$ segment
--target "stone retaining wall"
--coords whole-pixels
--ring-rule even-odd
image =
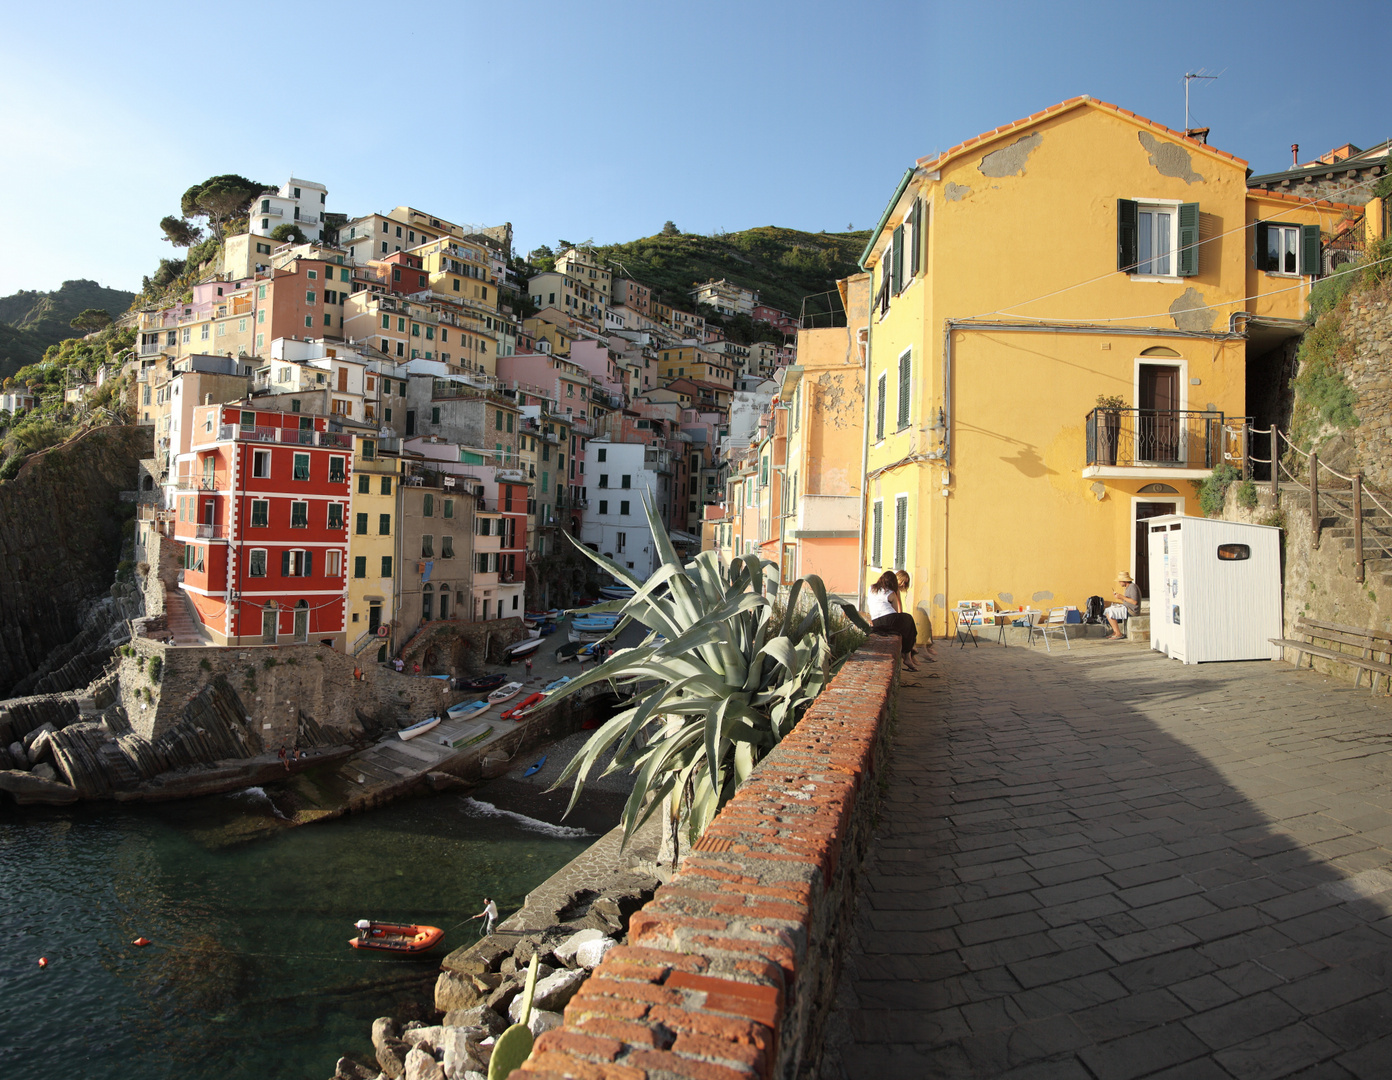
[[[161,644],[138,634],[130,641],[136,656],[121,656],[120,692],[134,732],[153,741],[178,720],[191,699],[218,675],[224,676],[240,698],[253,728],[265,747],[295,746],[300,711],[320,724],[356,735],[364,729],[359,713],[390,728],[407,719],[421,719],[445,707],[459,696],[449,696],[448,684],[440,679],[398,674],[378,664],[356,665],[352,658],[318,644],[253,647],[184,647]],[[158,683],[150,679],[150,658],[163,659]],[[147,688],[154,702],[145,699]]]
[[[629,944],[611,950],[565,1010],[563,1027],[542,1034],[524,1070],[537,1080],[570,1077],[623,1080],[672,1075],[703,1080],[806,1077],[818,1067],[823,1024],[833,998],[843,933],[850,915],[858,867],[872,831],[880,771],[897,685],[898,647],[873,637],[851,658],[790,735],[765,759],[716,818],[676,874],[629,923]]]

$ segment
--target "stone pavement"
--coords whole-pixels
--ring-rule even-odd
[[[939,662],[904,676],[879,828],[868,856],[822,1065],[823,1080],[981,1077],[1047,1080],[1392,1077],[1392,710],[1387,699],[1278,662],[1185,666],[1134,644],[1086,641],[1048,655],[1041,647],[938,648]]]

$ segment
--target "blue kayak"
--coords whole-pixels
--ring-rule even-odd
[[[531,766],[523,773],[524,777],[533,775],[539,771],[544,766],[548,756],[544,756]]]

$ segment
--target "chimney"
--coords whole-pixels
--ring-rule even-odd
[[[1296,143],[1291,144],[1292,162],[1293,167],[1298,167],[1299,144]]]

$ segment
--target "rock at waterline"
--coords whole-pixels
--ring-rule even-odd
[[[464,1010],[471,1009],[483,1003],[487,995],[478,989],[471,976],[447,970],[441,972],[435,984],[434,997],[435,1009],[439,1012],[448,1013],[455,1010]]]
[[[373,1022],[372,1037],[377,1061],[384,1074],[394,1080],[402,1076],[405,1069],[405,1061],[409,1048],[398,1036],[398,1030],[394,1020],[389,1017],[380,1017]]]
[[[578,966],[587,971],[592,971],[600,962],[605,954],[616,946],[617,942],[613,939],[608,937],[601,938],[582,943],[575,953],[575,959]]]
[[[488,1053],[480,1048],[481,1042],[494,1036],[487,1028],[479,1027],[447,1026],[443,1031],[441,1056],[446,1080],[458,1080],[470,1071],[487,1071]]]
[[[419,1048],[414,1048],[408,1054],[405,1063],[404,1080],[445,1080],[445,1073],[443,1067],[427,1052]]]
[[[534,1008],[529,1016],[528,1027],[535,1039],[545,1032],[558,1028],[564,1023],[563,1013]]]
[[[36,768],[33,773],[16,770],[0,770],[0,792],[7,792],[21,805],[35,804],[64,805],[78,801],[78,792],[73,788],[52,778],[46,778],[37,771],[43,768],[51,773],[51,768],[45,764]]]
[[[44,761],[33,766],[31,773],[34,776],[47,781],[57,783],[58,781],[58,775],[53,766]]]
[[[560,970],[536,984],[533,1007],[548,1011],[561,1011],[579,989],[587,977],[587,973],[580,970]],[[509,1015],[516,1021],[520,1012],[520,1002],[514,1002],[509,1009]]]
[[[40,737],[56,732],[58,730],[51,721],[43,724],[22,736],[22,746],[26,751],[30,750]]]
[[[453,1010],[446,1014],[442,1023],[445,1028],[454,1027],[468,1028],[475,1027],[483,1028],[489,1034],[499,1034],[508,1026],[508,1022],[496,1012],[484,1006],[478,1006],[465,1010]]]
[[[599,940],[605,937],[604,933],[600,930],[590,928],[574,933],[553,949],[556,959],[568,967],[574,966],[576,953],[581,946],[588,942]]]
[[[375,1080],[380,1074],[379,1070],[366,1067],[346,1057],[341,1057],[336,1064],[335,1072],[331,1080]]]

